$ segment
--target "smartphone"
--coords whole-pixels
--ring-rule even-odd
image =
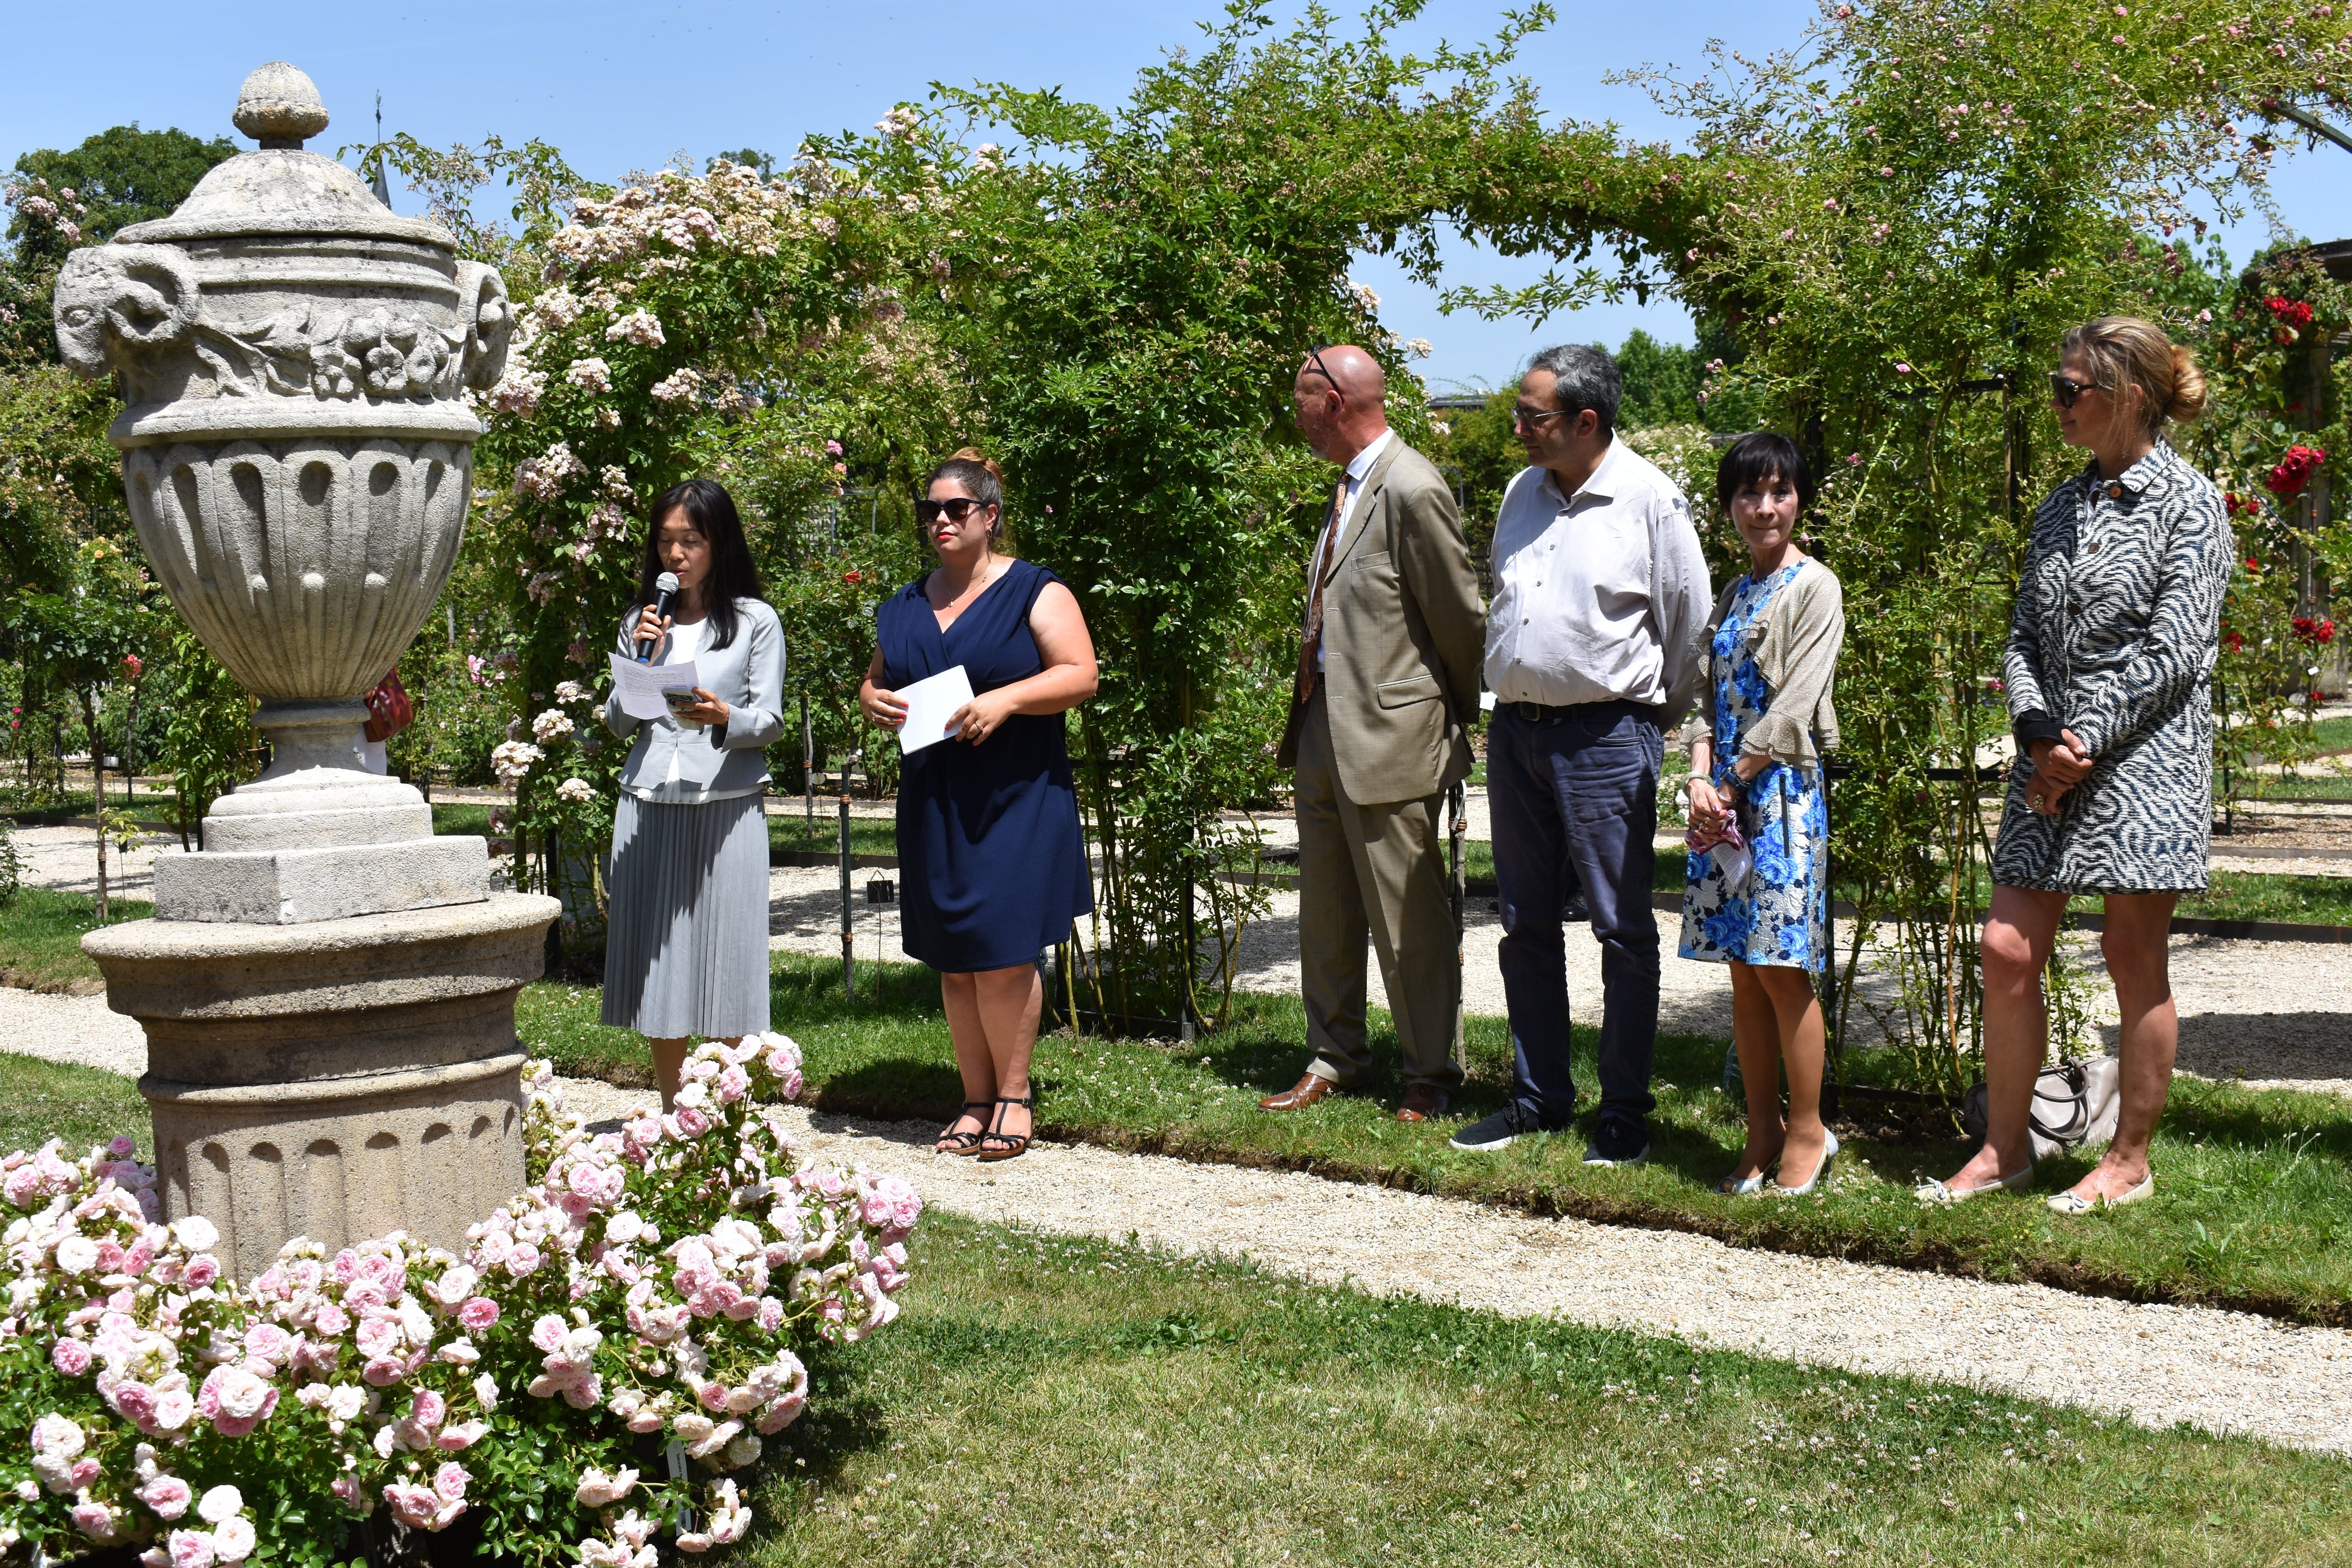
[[[673,715],[685,718],[685,710],[697,705],[699,700],[691,689],[666,689],[663,693],[666,703]]]

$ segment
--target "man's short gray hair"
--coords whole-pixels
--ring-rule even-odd
[[[1555,396],[1559,407],[1572,414],[1590,408],[1597,413],[1600,435],[1612,434],[1622,396],[1622,375],[1612,357],[1599,347],[1580,344],[1563,344],[1541,351],[1528,363],[1528,371],[1547,371],[1556,377]]]

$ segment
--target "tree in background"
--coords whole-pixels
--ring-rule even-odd
[[[13,251],[0,285],[0,363],[22,361],[57,363],[48,300],[58,270],[71,248],[103,242],[128,225],[169,216],[209,170],[238,151],[226,137],[205,142],[176,129],[146,132],[134,123],[94,134],[69,151],[38,150],[25,153],[0,187],[12,212],[5,233]]]
[[[0,683],[13,708],[10,744],[23,766],[18,786],[37,801],[52,801],[64,786],[56,753],[87,747],[95,763],[108,752],[107,714],[128,710],[109,689],[121,684],[121,654],[137,653],[143,662],[152,713],[163,691],[205,689],[209,656],[189,644],[196,667],[158,647],[160,594],[143,568],[121,489],[120,457],[103,435],[120,405],[109,387],[72,377],[58,362],[49,300],[58,269],[72,247],[103,241],[129,224],[169,215],[211,168],[236,152],[226,138],[205,142],[176,130],[145,131],[133,124],[100,132],[69,150],[28,152],[0,186],[7,208],[9,253],[0,264],[0,612],[13,648]],[[242,741],[196,764],[215,772],[251,751],[250,730]],[[178,714],[184,724],[215,716]]]

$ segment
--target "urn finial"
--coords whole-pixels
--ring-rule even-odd
[[[303,71],[287,61],[272,61],[255,69],[243,82],[232,121],[237,129],[256,138],[263,149],[299,149],[306,139],[326,129],[330,118],[313,81]]]

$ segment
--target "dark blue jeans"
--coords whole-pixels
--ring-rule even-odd
[[[1549,710],[1531,721],[1510,703],[1497,704],[1490,728],[1486,769],[1493,847],[1503,931],[1498,956],[1515,1049],[1515,1101],[1546,1128],[1566,1124],[1575,1105],[1561,908],[1569,889],[1580,879],[1591,908],[1592,935],[1601,943],[1603,995],[1599,1057],[1600,1114],[1642,1121],[1655,1105],[1649,1088],[1659,1005],[1659,936],[1652,900],[1657,782],[1664,747],[1654,708],[1622,701]]]

